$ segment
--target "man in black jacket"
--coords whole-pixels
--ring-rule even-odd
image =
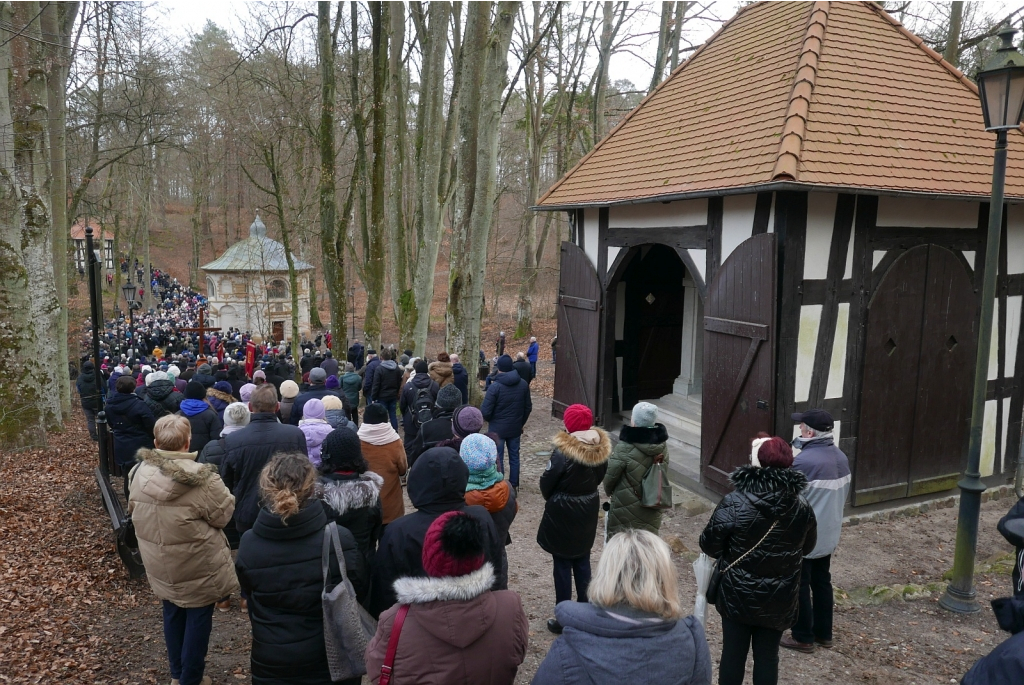
[[[408,447],[418,434],[420,425],[415,416],[415,406],[417,397],[421,390],[426,390],[429,397],[431,407],[435,403],[439,389],[437,383],[428,375],[428,366],[425,360],[419,359],[413,364],[414,374],[405,385],[400,398],[399,409],[401,413],[406,445]]]
[[[91,361],[86,361],[82,366],[81,372],[76,379],[76,387],[81,399],[81,406],[86,417],[89,434],[93,441],[98,440],[95,422],[95,418],[102,405],[100,391],[97,390],[95,364]]]
[[[402,379],[405,371],[394,361],[395,351],[391,349],[384,349],[381,354],[382,360],[374,372],[370,394],[374,402],[379,402],[387,408],[392,426],[396,431],[398,427],[396,410],[398,397],[402,389]]]
[[[495,569],[496,577],[494,589],[507,589],[507,577],[501,575],[501,551],[505,540],[499,540],[493,520],[485,507],[466,505],[464,497],[469,477],[468,469],[457,452],[449,447],[435,447],[424,452],[409,473],[408,492],[410,499],[417,510],[398,519],[387,526],[376,553],[371,586],[370,611],[375,617],[396,603],[393,582],[399,577],[425,577],[422,562],[422,544],[427,530],[436,518],[449,511],[463,511],[479,520],[486,530],[487,540],[485,556]]]
[[[520,441],[523,429],[532,411],[532,402],[528,383],[515,371],[511,358],[506,354],[497,359],[498,374],[487,390],[481,409],[483,418],[488,421],[488,430],[498,436],[497,446],[499,469],[503,461],[504,448],[508,445],[509,457],[509,482],[514,488],[519,488],[519,461]]]
[[[455,354],[450,354],[450,360],[452,364],[453,376],[453,382],[456,388],[458,388],[462,397],[462,404],[468,404],[468,388],[469,376],[467,371],[464,366],[460,363],[460,358]]]
[[[303,407],[309,399],[322,399],[326,396],[331,395],[340,398],[347,416],[350,409],[349,404],[343,393],[325,388],[326,373],[322,368],[316,367],[309,372],[309,388],[295,398],[289,420],[292,425],[297,426],[302,418]]]
[[[255,389],[250,399],[249,406],[252,415],[248,426],[227,436],[224,443],[225,454],[221,461],[220,470],[221,477],[236,499],[234,521],[239,534],[251,528],[257,517],[260,509],[259,478],[263,468],[275,454],[287,452],[307,453],[305,435],[298,427],[280,424],[275,416],[279,406],[276,391],[271,384],[263,384]]]
[[[422,424],[415,439],[406,451],[410,469],[421,454],[443,441],[453,437],[452,418],[454,412],[460,405],[461,395],[455,385],[449,384],[440,389],[437,396],[432,419]]]

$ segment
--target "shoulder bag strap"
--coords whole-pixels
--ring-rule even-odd
[[[331,521],[325,530],[325,538],[328,532],[329,532],[338,562],[340,571],[343,579],[347,577],[347,569],[342,546],[339,535],[337,523],[335,521]]]
[[[747,556],[761,545],[768,536],[775,528],[778,524],[778,519],[772,523],[769,529],[761,539],[752,547],[748,550],[725,569],[725,572],[729,571]]]
[[[410,605],[402,604],[396,613],[389,639],[385,657],[381,667],[381,675],[379,681],[379,685],[389,685],[391,680],[396,653],[401,631],[406,617],[409,611]]]

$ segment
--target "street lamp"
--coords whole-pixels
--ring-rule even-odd
[[[137,298],[137,290],[135,285],[129,279],[122,287],[121,289],[129,311],[129,325],[133,326],[133,319],[132,310],[134,309]]]
[[[980,477],[983,423],[988,381],[988,363],[991,347],[992,325],[1000,246],[1007,151],[1007,131],[1019,128],[1024,107],[1024,58],[1012,44],[1016,29],[1006,26],[998,33],[1003,43],[985,69],[976,75],[986,131],[996,132],[996,137],[983,283],[967,465],[964,477],[958,484],[961,491],[952,579],[939,603],[945,609],[959,613],[972,613],[980,610],[973,581],[982,493],[986,488]]]

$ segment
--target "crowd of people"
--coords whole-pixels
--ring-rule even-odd
[[[153,593],[162,601],[165,639],[173,685],[203,685],[214,611],[230,611],[234,595],[252,623],[251,670],[253,683],[359,683],[364,672],[372,683],[512,683],[526,656],[530,626],[519,596],[509,585],[511,528],[520,508],[520,440],[532,409],[530,383],[535,374],[536,340],[519,364],[499,344],[481,408],[469,404],[469,375],[457,356],[441,351],[432,361],[384,347],[378,352],[355,341],[342,362],[310,343],[293,362],[288,348],[266,348],[244,333],[227,333],[239,354],[228,353],[224,340],[181,333],[204,300],[161,274],[153,275],[171,304],[127,327],[121,320],[107,325],[107,358],[84,364],[78,387],[86,414],[105,409],[132,519]],[[546,628],[558,636],[534,676],[534,684],[617,683],[626,674],[649,683],[710,684],[713,663],[702,622],[682,609],[676,567],[660,532],[662,510],[645,503],[646,474],[669,460],[667,432],[654,405],[640,401],[614,443],[584,404],[567,406],[538,486],[545,503],[535,540],[551,558],[554,606]],[[839,542],[850,479],[849,461],[834,442],[832,416],[817,408],[792,416],[801,436],[792,443],[764,434],[752,438],[749,462],[729,475],[734,490],[717,505],[700,537],[701,550],[719,561],[712,601],[721,617],[720,684],[742,684],[751,649],[754,685],[778,683],[780,646],[804,654],[833,646],[830,559]],[[1000,531],[1018,547],[1013,597],[995,606],[1001,624],[1016,635],[974,667],[964,683],[1020,682],[993,678],[1022,673],[1024,499],[1000,523]],[[324,627],[326,596],[337,597],[349,620],[345,640]],[[604,548],[593,574],[590,561],[599,526],[602,489],[608,498]],[[338,677],[339,649],[354,668]],[[132,342],[125,348],[113,339],[129,330]],[[101,398],[94,391],[97,373],[104,375]],[[406,512],[404,488],[414,509]]]

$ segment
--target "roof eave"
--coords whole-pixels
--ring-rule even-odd
[[[555,205],[533,205],[528,208],[533,211],[564,211],[579,209],[659,203],[714,197],[749,194],[761,192],[800,191],[831,192],[894,197],[907,197],[942,200],[965,201],[986,201],[991,197],[987,194],[952,194],[862,186],[851,186],[818,184],[793,181],[774,181],[766,183],[736,187],[675,193],[644,197],[595,202],[564,203]],[[1004,197],[1006,202],[1011,204],[1024,203],[1024,195],[1015,195],[1009,194]]]

